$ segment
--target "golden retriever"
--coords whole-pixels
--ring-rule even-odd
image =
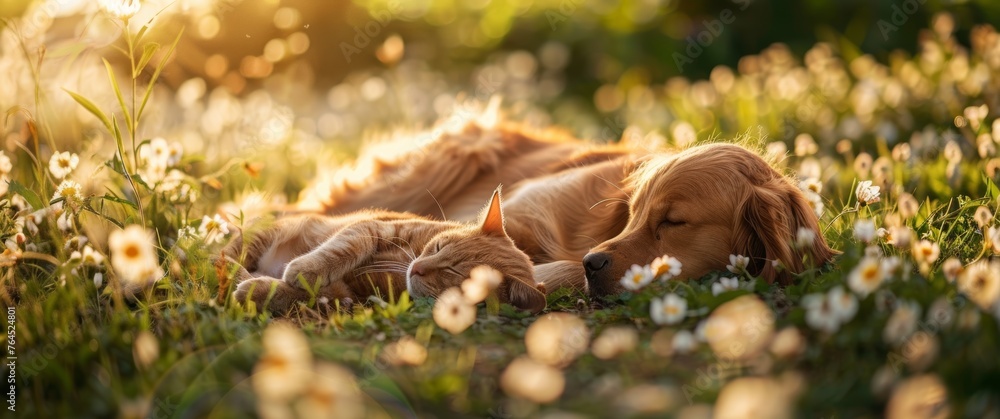
[[[321,178],[306,193],[299,207],[338,215],[372,207],[464,221],[476,218],[482,197],[502,183],[509,194],[504,206],[508,234],[535,264],[535,277],[549,292],[564,286],[574,287],[598,296],[621,292],[620,278],[632,264],[643,265],[666,253],[683,263],[681,278],[696,278],[725,267],[731,253],[751,257],[749,272],[771,282],[790,283],[794,274],[829,261],[835,254],[819,234],[809,246],[793,246],[794,235],[802,228],[819,232],[818,219],[797,186],[752,150],[733,144],[708,144],[676,152],[643,150],[622,145],[599,145],[582,141],[556,130],[537,130],[510,123],[485,123],[475,120],[442,126],[423,137],[409,136],[368,149],[356,162]]]

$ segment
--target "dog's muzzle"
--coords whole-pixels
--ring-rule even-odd
[[[583,259],[583,264],[588,285],[592,293],[596,292],[600,293],[606,288],[609,281],[607,277],[612,265],[611,256],[607,253],[597,252],[587,254]]]

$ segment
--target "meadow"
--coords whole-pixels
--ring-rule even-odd
[[[237,63],[195,48],[187,36],[211,39],[216,10],[185,9],[185,19],[171,19],[170,5],[122,1],[78,4],[50,13],[47,2],[32,3],[0,26],[0,108],[5,111],[0,156],[0,292],[7,309],[7,353],[17,360],[5,370],[4,406],[20,417],[681,417],[890,417],[895,418],[1000,417],[1000,77],[1000,33],[987,23],[957,30],[956,18],[944,12],[921,24],[916,51],[872,56],[846,43],[817,42],[800,54],[780,43],[699,76],[658,78],[637,69],[619,69],[619,76],[580,96],[571,83],[577,48],[549,40],[532,49],[495,49],[459,78],[434,66],[378,16],[394,6],[371,1],[361,23],[378,23],[370,43],[325,46],[343,57],[373,57],[375,63],[318,92],[307,83],[319,76],[293,58],[323,44],[302,38],[305,16],[278,7],[273,24],[288,33],[257,57]],[[477,305],[474,319],[449,316],[433,298],[372,298],[340,312],[324,313],[311,302],[286,313],[267,313],[233,300],[231,274],[211,262],[234,232],[252,233],[257,221],[296,201],[308,182],[356,156],[361,145],[390,136],[410,136],[416,141],[466,104],[483,103],[502,96],[504,120],[537,127],[556,126],[593,141],[622,141],[662,151],[710,142],[739,142],[759,147],[801,185],[821,221],[822,231],[799,231],[795,242],[824,239],[842,253],[829,265],[812,267],[789,286],[770,285],[751,276],[737,254],[728,269],[686,282],[659,275],[640,288],[604,299],[565,290],[550,294],[546,312],[536,317],[496,303]],[[76,25],[75,36],[59,38],[58,24]],[[191,55],[206,56],[190,76]]]

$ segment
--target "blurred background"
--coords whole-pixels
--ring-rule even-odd
[[[451,112],[457,101],[502,95],[509,115],[532,126],[560,125],[580,136],[605,141],[617,141],[629,126],[663,133],[672,142],[753,132],[789,143],[800,133],[809,133],[830,151],[842,137],[874,147],[880,138],[889,145],[929,126],[949,126],[970,102],[997,105],[995,31],[975,28],[1000,20],[1000,3],[984,0],[847,0],[843,1],[753,0],[533,0],[521,1],[385,0],[359,1],[253,0],[148,0],[131,20],[132,32],[152,21],[148,37],[166,46],[183,29],[176,55],[163,71],[142,136],[164,136],[212,160],[226,159],[235,148],[251,152],[293,139],[292,161],[335,143],[348,155],[363,140],[397,128],[423,128]],[[108,149],[107,134],[93,129],[95,120],[63,91],[78,91],[106,110],[116,106],[99,58],[108,57],[119,70],[127,69],[119,24],[100,13],[100,2],[81,0],[5,0],[0,7],[4,22],[0,53],[0,109],[19,106],[50,122],[58,141],[90,140],[94,150]],[[7,148],[21,139],[17,124],[6,125]],[[83,124],[64,123],[71,115]],[[975,135],[966,147],[975,150]],[[922,51],[924,63],[913,60]]]

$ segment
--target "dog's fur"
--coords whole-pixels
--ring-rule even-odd
[[[355,165],[342,168],[311,188],[302,207],[319,208],[329,214],[342,214],[364,208],[380,208],[467,221],[476,217],[480,198],[501,183],[508,192],[505,209],[508,234],[535,264],[535,278],[551,291],[568,285],[600,296],[620,291],[619,279],[632,264],[645,265],[664,253],[678,258],[683,264],[682,278],[696,278],[725,266],[731,253],[751,257],[750,272],[772,282],[790,283],[794,274],[826,262],[835,254],[818,234],[813,244],[799,249],[791,243],[800,227],[819,232],[818,219],[797,187],[752,150],[733,144],[710,144],[675,152],[652,152],[620,146],[601,146],[581,141],[557,131],[530,129],[506,122],[493,126],[472,121],[438,133],[429,141],[417,145],[397,142],[362,154]]]

